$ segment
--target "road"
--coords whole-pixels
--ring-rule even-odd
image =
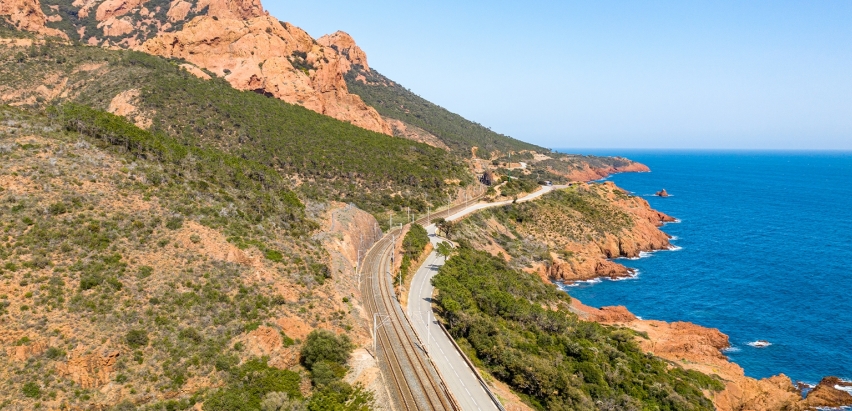
[[[468,411],[479,410],[499,410],[497,402],[492,397],[487,388],[481,384],[474,371],[462,357],[453,343],[436,322],[431,305],[431,298],[434,292],[431,280],[445,262],[434,250],[415,274],[409,292],[407,312],[417,334],[426,347],[433,362],[445,380],[445,384],[456,399],[462,410]],[[458,207],[447,213],[435,214],[436,218],[451,214],[446,219],[452,221],[483,209],[511,204],[512,200],[493,203],[479,203],[464,207]],[[520,202],[529,201],[547,193],[567,186],[547,186],[516,201]],[[436,228],[434,224],[426,225],[433,246],[445,240],[436,235]]]

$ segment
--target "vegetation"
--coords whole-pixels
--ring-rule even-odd
[[[642,352],[634,341],[635,333],[629,330],[601,326],[595,323],[580,321],[569,309],[570,299],[567,294],[542,281],[536,276],[512,269],[500,259],[462,245],[455,256],[444,265],[433,281],[439,292],[436,300],[450,332],[478,363],[496,378],[508,384],[537,410],[712,410],[712,403],[701,394],[703,389],[721,390],[723,386],[719,379],[683,369]]]
[[[341,380],[347,371],[346,363],[354,347],[347,335],[338,336],[328,330],[316,329],[309,334],[301,350],[302,362],[310,372],[313,384],[317,391],[313,396],[308,404],[308,410],[313,411],[329,410],[350,411],[367,411],[373,406],[373,395],[359,387],[353,387]]]
[[[436,136],[454,151],[468,157],[472,147],[479,147],[479,157],[490,158],[491,153],[497,151],[502,152],[526,150],[545,152],[549,150],[497,133],[484,126],[466,119],[426,100],[382,75],[374,70],[365,70],[359,66],[354,67],[345,77],[350,92],[358,95],[368,104],[373,107],[383,116],[399,120],[418,127]],[[357,80],[358,76],[364,76],[366,82]]]
[[[418,224],[414,223],[410,227],[403,240],[402,245],[402,259],[400,269],[400,276],[403,282],[410,273],[412,263],[418,260],[423,253],[429,243],[429,238],[428,233],[424,227]]]
[[[573,187],[552,191],[530,202],[514,203],[481,211],[459,222],[455,231],[457,238],[479,246],[494,242],[509,253],[512,258],[510,264],[515,268],[524,268],[540,262],[551,263],[551,250],[567,260],[574,257],[562,251],[570,243],[585,243],[610,235],[617,235],[633,226],[633,217],[610,203],[606,186],[593,184],[587,187]],[[494,231],[494,221],[506,229],[499,232]]]
[[[42,401],[82,409],[104,400],[101,391],[83,389],[68,376],[58,376],[53,369],[81,344],[95,356],[102,355],[101,343],[121,352],[109,377],[126,388],[132,398],[156,398],[167,392],[187,392],[172,400],[148,403],[143,409],[187,409],[209,398],[229,410],[235,395],[254,407],[270,394],[261,384],[269,372],[275,380],[288,376],[258,365],[250,371],[243,367],[253,359],[239,339],[262,324],[284,332],[274,323],[277,318],[296,317],[313,327],[319,320],[343,329],[351,328],[351,320],[343,310],[323,319],[333,305],[311,293],[330,274],[321,245],[300,233],[312,230],[311,209],[287,192],[282,179],[280,192],[267,193],[275,173],[261,183],[246,176],[262,167],[214,149],[189,147],[185,157],[175,156],[174,138],[140,130],[121,119],[95,110],[71,105],[58,108],[51,116],[0,106],[0,173],[38,191],[0,190],[0,232],[5,235],[0,247],[0,283],[9,294],[0,295],[0,323],[4,327],[26,329],[30,334],[19,343],[52,340],[50,349],[23,362],[10,362],[0,375],[0,397],[15,399],[40,393]],[[297,292],[297,301],[287,301],[265,283],[254,282],[253,268],[223,261],[204,247],[241,247],[258,256],[267,256],[263,263],[269,275]],[[355,387],[337,387],[348,393],[342,404],[357,404],[365,395]],[[192,380],[227,382],[222,390],[193,389]],[[191,165],[204,156],[225,159],[218,168]],[[269,204],[269,215],[254,214],[251,203]],[[286,337],[283,345],[302,344]],[[288,396],[293,401],[304,401],[300,396]],[[117,409],[136,409],[121,404]]]
[[[214,149],[238,159],[247,160],[242,171],[255,182],[275,186],[275,178],[284,179],[303,199],[353,202],[363,209],[377,214],[400,197],[420,199],[403,205],[424,213],[428,203],[422,199],[441,198],[453,187],[444,182],[457,179],[465,183],[473,180],[458,160],[444,151],[419,143],[372,132],[254,92],[234,90],[224,79],[201,80],[179,67],[179,62],[131,51],[116,51],[90,47],[46,43],[29,48],[20,63],[12,51],[0,56],[0,88],[26,89],[20,96],[22,103],[40,107],[69,101],[102,110],[106,109],[117,94],[130,90],[139,90],[139,97],[133,101],[140,116],[151,122],[150,132],[172,158],[185,159],[184,166],[197,167],[185,163],[199,152]],[[35,90],[43,82],[54,88],[49,79],[57,75],[68,79],[75,92],[53,100],[47,100]],[[224,159],[197,158],[198,162],[216,168]],[[104,65],[96,70],[77,70],[83,65]]]

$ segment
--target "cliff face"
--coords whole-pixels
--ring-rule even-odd
[[[234,88],[263,93],[372,131],[393,135],[393,129],[378,113],[349,91],[343,76],[350,71],[352,64],[367,66],[367,56],[347,33],[340,32],[315,40],[298,27],[274,19],[265,12],[259,0],[176,0],[167,4],[145,0],[78,0],[69,6],[55,0],[16,0],[0,4],[0,15],[5,15],[20,29],[77,39],[93,46],[128,48],[166,57],[183,58],[226,79]]]
[[[42,11],[38,0],[5,0],[0,3],[0,16],[4,17],[18,29],[53,36],[58,36],[66,38],[65,34],[53,29],[46,27],[47,17]]]
[[[290,24],[283,24],[268,15],[247,20],[206,17],[199,17],[188,23],[179,32],[162,34],[146,42],[139,50],[160,56],[183,58],[224,78],[237,89],[257,91],[370,130],[391,135],[392,131],[375,110],[368,106],[358,97],[348,92],[343,76],[349,69],[351,63],[330,46],[324,46],[312,39],[306,32]],[[347,50],[356,55],[351,45]],[[333,44],[329,39],[325,44]]]

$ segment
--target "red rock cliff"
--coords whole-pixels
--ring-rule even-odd
[[[47,17],[42,11],[38,0],[2,0],[0,3],[0,16],[4,17],[12,24],[19,29],[52,36],[57,36],[67,38],[64,33],[46,27]]]
[[[315,42],[306,32],[290,24],[281,23],[268,15],[245,20],[204,16],[188,22],[180,32],[164,33],[142,44],[140,50],[151,54],[181,58],[222,76],[235,88],[263,92],[290,103],[301,105],[309,109],[353,124],[366,129],[391,135],[392,130],[376,111],[357,96],[349,93],[343,76],[351,67],[350,62],[334,49]],[[346,50],[353,52],[359,49],[355,46]]]

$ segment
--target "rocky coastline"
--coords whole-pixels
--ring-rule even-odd
[[[704,327],[687,322],[668,322],[640,319],[623,306],[616,306],[595,308],[587,306],[576,299],[572,299],[572,308],[581,318],[606,325],[624,327],[638,332],[641,336],[636,339],[643,350],[684,367],[710,375],[717,375],[725,381],[725,388],[722,392],[707,393],[718,411],[748,410],[765,411],[832,409],[852,406],[852,384],[835,377],[825,377],[819,384],[812,388],[800,383],[796,384],[784,374],[758,380],[745,375],[743,368],[732,362],[724,355],[723,350],[730,347],[729,337],[717,329]],[[660,226],[677,220],[653,209],[643,200],[643,206],[635,210],[636,214],[655,226],[655,232],[665,235],[665,241],[652,241],[663,237],[656,235],[639,236],[644,242],[624,241],[636,238],[636,229],[614,241],[602,241],[600,249],[608,258],[606,263],[597,262],[593,270],[565,270],[564,265],[554,264],[547,273],[550,279],[565,282],[589,280],[596,278],[618,278],[630,275],[630,270],[610,259],[620,257],[637,258],[640,252],[648,252],[669,248],[668,235],[659,230]],[[637,248],[624,248],[625,244],[638,244]],[[644,229],[640,233],[649,234]]]

